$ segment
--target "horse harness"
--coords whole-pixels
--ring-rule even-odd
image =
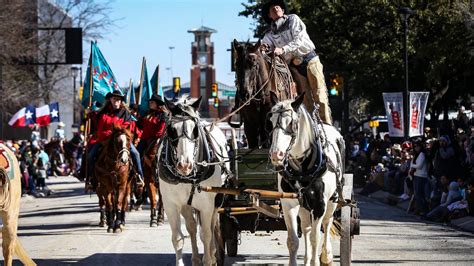
[[[342,193],[342,184],[340,180],[340,174],[336,166],[326,155],[325,152],[329,145],[336,151],[335,147],[327,141],[326,133],[322,127],[323,134],[320,134],[320,130],[317,123],[322,124],[321,119],[318,119],[318,107],[316,104],[311,121],[313,133],[314,131],[316,138],[312,143],[310,147],[298,158],[291,158],[288,153],[292,148],[296,140],[298,128],[298,124],[292,118],[290,130],[283,127],[281,122],[283,114],[292,110],[282,108],[272,113],[279,113],[277,122],[271,133],[276,129],[281,129],[283,134],[291,136],[290,143],[285,153],[282,166],[276,169],[282,177],[281,189],[285,192],[294,192],[298,194],[298,199],[301,205],[312,213],[313,216],[320,217],[324,213],[324,209],[317,210],[314,200],[322,201],[322,194],[318,195],[316,194],[318,190],[320,191],[324,190],[324,184],[321,179],[322,175],[328,170],[336,174],[337,184],[337,189],[330,199],[343,205],[349,205],[343,200]],[[339,156],[336,156],[339,164],[341,163]],[[300,112],[296,112],[300,116]]]
[[[167,132],[164,137],[160,140],[161,152],[159,157],[158,155],[158,168],[157,166],[158,176],[164,181],[171,184],[187,183],[193,185],[188,199],[187,204],[191,205],[196,189],[199,189],[200,183],[210,178],[215,173],[215,165],[218,164],[222,165],[222,161],[219,161],[216,155],[218,155],[217,149],[215,148],[205,127],[198,118],[190,115],[176,116],[169,122]],[[176,160],[176,152],[173,143],[183,137],[195,143],[193,154],[194,158],[198,157],[197,161],[201,161],[204,163],[196,163],[196,167],[194,167],[192,173],[186,176],[180,175],[174,168]],[[191,136],[184,126],[182,132],[173,138],[169,135],[171,135],[168,131],[171,126],[173,120],[179,122],[183,122],[187,120],[192,120],[195,124],[195,131],[197,128],[197,136]],[[202,154],[197,154],[199,149]],[[222,169],[227,172],[225,167]]]

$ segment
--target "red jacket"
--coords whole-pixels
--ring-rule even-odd
[[[165,125],[164,112],[150,111],[147,115],[141,118],[139,122],[139,125],[142,130],[142,134],[141,139],[144,140],[157,139],[162,137],[165,132],[166,124]]]
[[[108,110],[102,111],[98,113],[92,113],[91,117],[92,123],[92,127],[94,131],[93,135],[90,140],[90,144],[100,143],[107,139],[112,133],[113,128],[114,124],[119,125],[128,129],[133,133],[138,135],[140,138],[141,132],[136,126],[136,124],[131,115],[129,111],[125,109],[113,110],[111,106]]]

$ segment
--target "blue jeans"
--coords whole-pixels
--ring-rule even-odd
[[[87,156],[87,178],[92,177],[95,164],[96,158],[98,155],[98,153],[102,145],[100,143],[96,143],[89,146],[89,148]]]
[[[102,145],[99,143],[95,143],[97,144],[94,144],[89,147],[88,158],[87,157],[88,163],[88,167],[87,172],[89,177],[91,177],[93,173],[93,171],[95,164],[96,158],[100,149]],[[131,144],[131,148],[130,148],[132,160],[139,174],[143,177],[143,173],[140,156],[139,152],[133,144]]]
[[[131,144],[130,150],[131,152],[133,162],[136,167],[137,170],[141,177],[145,176],[143,174],[143,173],[141,161],[140,154],[134,144]]]
[[[428,204],[427,200],[430,196],[431,190],[430,184],[428,178],[416,176],[414,176],[414,192],[416,203],[416,204],[418,211],[425,213],[425,215],[428,210]]]

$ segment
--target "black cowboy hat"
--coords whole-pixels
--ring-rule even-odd
[[[284,0],[269,0],[269,1],[265,3],[262,7],[261,11],[261,15],[265,22],[267,22],[269,25],[272,21],[272,20],[269,16],[269,11],[271,7],[277,5],[281,7],[283,9],[285,13],[287,12],[287,8],[286,4]]]
[[[150,99],[148,100],[150,101],[154,101],[159,105],[165,105],[165,102],[164,102],[162,97],[161,96],[154,93]]]
[[[123,93],[119,90],[115,90],[112,92],[110,92],[106,94],[105,99],[109,99],[111,97],[118,97],[122,99],[123,102],[125,99],[125,95],[123,95]]]

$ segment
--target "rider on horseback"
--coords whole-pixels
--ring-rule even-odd
[[[292,70],[292,74],[298,86],[298,93],[300,94],[304,91],[309,91],[308,96],[312,97],[312,100],[320,104],[319,114],[323,122],[332,125],[331,113],[329,108],[327,90],[323,72],[323,67],[318,56],[315,51],[315,46],[306,31],[306,27],[302,20],[295,14],[284,15],[287,10],[284,0],[270,0],[262,7],[262,16],[267,23],[270,24],[270,30],[264,35],[262,49],[265,50],[273,50],[276,56],[283,56]],[[304,105],[310,110],[312,109],[312,103]]]
[[[97,112],[91,113],[91,118],[92,124],[91,131],[95,131],[89,142],[89,149],[87,158],[88,162],[87,177],[87,182],[89,188],[91,184],[95,185],[92,179],[93,175],[93,170],[95,165],[95,161],[99,153],[101,147],[101,143],[111,135],[114,125],[119,125],[128,129],[132,132],[140,136],[141,132],[136,128],[136,124],[133,117],[124,102],[125,98],[121,91],[116,90],[106,95],[106,102],[101,110]],[[136,182],[142,181],[143,173],[141,163],[140,156],[136,148],[132,143],[130,147],[133,162],[139,175]]]
[[[143,155],[144,153],[150,146],[153,143],[163,136],[166,127],[165,122],[166,114],[164,110],[165,103],[162,99],[162,97],[154,93],[149,101],[149,109],[148,113],[139,120],[138,125],[142,131],[141,138],[137,148],[139,152]]]

